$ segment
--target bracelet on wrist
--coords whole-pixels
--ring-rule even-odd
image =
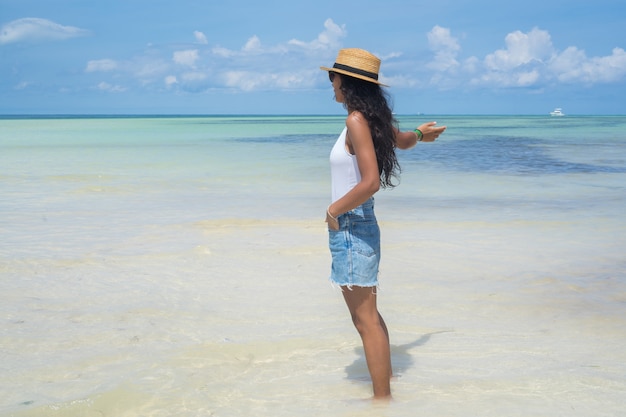
[[[338,219],[330,213],[330,204],[327,209],[327,214],[331,219],[336,220]]]
[[[417,137],[417,141],[422,141],[423,139],[423,134],[420,129],[416,128],[414,131]]]

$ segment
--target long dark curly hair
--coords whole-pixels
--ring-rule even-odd
[[[348,112],[360,111],[368,122],[372,137],[377,159],[381,188],[392,188],[396,186],[393,180],[398,179],[401,169],[396,154],[395,129],[398,125],[391,109],[387,93],[377,84],[348,76],[341,76],[341,88],[344,98],[344,106]]]

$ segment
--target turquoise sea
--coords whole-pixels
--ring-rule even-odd
[[[376,208],[383,234],[381,309],[392,334],[395,402],[384,406],[368,402],[369,384],[359,341],[340,296],[327,282],[330,263],[323,220],[330,196],[328,153],[344,124],[342,116],[256,116],[0,117],[0,416],[369,416],[503,416],[616,416],[623,411],[626,381],[626,116],[419,116],[397,116],[403,130],[433,119],[449,128],[438,141],[398,153],[403,172],[399,187],[377,193]]]

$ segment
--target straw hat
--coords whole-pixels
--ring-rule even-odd
[[[382,86],[386,86],[378,81],[380,64],[381,60],[374,55],[362,49],[354,48],[347,48],[340,50],[332,68],[320,67],[322,70],[334,72],[371,82],[378,84]]]

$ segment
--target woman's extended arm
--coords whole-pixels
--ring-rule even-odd
[[[422,136],[421,141],[426,142],[432,142],[441,134],[446,130],[446,126],[436,127],[436,121],[421,124],[417,129],[422,132]],[[419,140],[419,134],[414,131],[410,131],[402,132],[398,130],[396,132],[396,146],[400,149],[409,149],[416,145]]]

